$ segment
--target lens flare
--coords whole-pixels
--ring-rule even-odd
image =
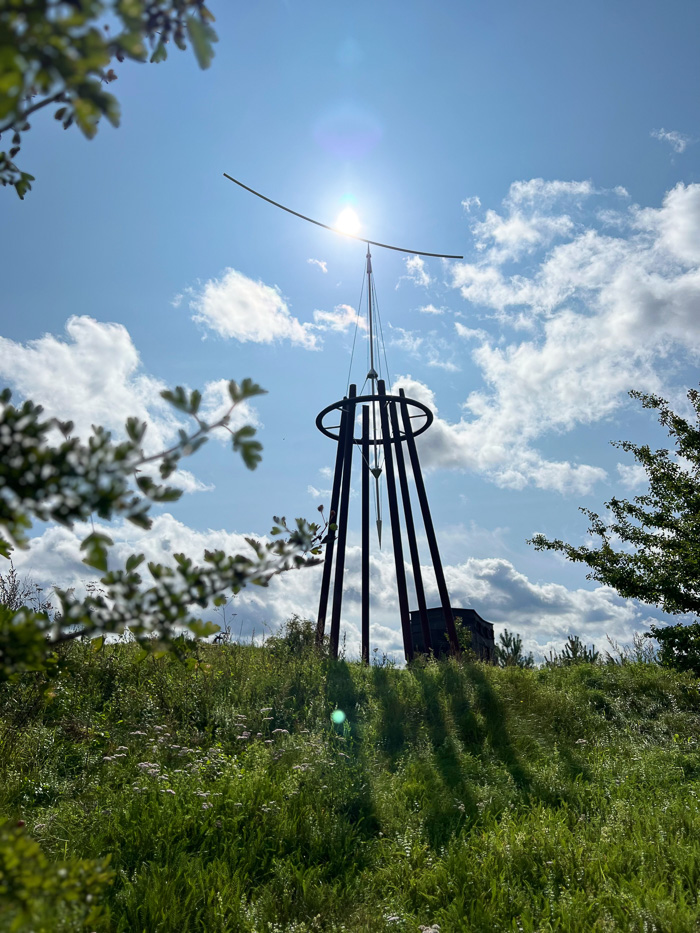
[[[361,226],[359,219],[355,211],[350,207],[346,207],[339,215],[334,225],[339,231],[352,235],[356,235],[360,232]]]
[[[338,725],[342,725],[345,721],[346,717],[345,713],[339,709],[335,709],[331,714],[331,719],[334,724]]]

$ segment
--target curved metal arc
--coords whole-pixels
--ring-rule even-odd
[[[372,402],[383,403],[389,402],[400,403],[404,402],[408,405],[418,408],[426,418],[425,424],[421,425],[417,430],[411,432],[414,438],[425,432],[433,422],[434,418],[433,412],[424,404],[414,399],[399,396],[387,395],[381,396],[372,394],[354,397],[354,403]],[[323,421],[324,417],[333,411],[343,411],[343,407],[348,400],[344,399],[328,406],[317,415],[316,426],[321,433],[333,440],[338,441],[338,436],[331,433],[329,429],[324,426]],[[375,446],[384,444],[383,439],[371,438],[369,444]],[[392,438],[390,443],[398,443],[406,437],[404,432],[403,437],[396,439]],[[353,437],[353,443],[357,445],[362,444],[362,439]]]
[[[436,258],[453,259],[464,259],[462,255],[439,254],[431,252],[421,251],[399,247],[367,239],[363,237],[351,234],[313,219],[275,201],[258,192],[224,172],[224,177],[230,180],[242,188],[269,203],[299,218],[342,236],[348,237],[370,245],[410,254]]]

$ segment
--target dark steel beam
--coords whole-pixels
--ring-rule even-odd
[[[400,441],[400,433],[396,403],[390,403],[390,416],[392,432],[397,441],[394,446],[398,476],[402,495],[407,536],[411,558],[414,581],[424,643],[424,649],[427,654],[432,647],[423,582],[408,483],[402,445]]]
[[[336,557],[331,619],[330,642],[330,656],[337,659],[339,642],[340,620],[345,564],[349,504],[354,432],[356,386],[350,384],[345,415],[345,434],[343,448],[342,476],[340,504],[336,520],[338,528],[338,544]]]
[[[450,646],[455,653],[459,653],[460,648],[446,584],[438,546],[421,471],[414,437],[411,428],[411,422],[405,397],[404,389],[400,389],[402,417],[408,450],[424,524],[429,546],[445,620]]]
[[[387,406],[394,403],[386,401],[385,380],[378,380],[378,394],[380,398],[380,414],[382,434],[384,444],[385,466],[394,555],[396,572],[398,597],[406,660],[410,662],[413,658],[413,648],[410,627],[410,619],[399,515],[392,452],[392,440],[389,425]]]
[[[361,489],[362,503],[362,527],[361,532],[362,554],[361,631],[361,642],[362,662],[369,664],[370,636],[370,588],[370,477],[369,456],[370,448],[369,444],[370,414],[369,406],[362,405],[362,444],[361,448],[362,462],[362,485]]]
[[[322,645],[324,636],[334,548],[336,533],[329,528],[327,537],[318,613],[317,617],[316,642],[318,646]],[[332,489],[329,515],[327,520],[329,524],[337,523],[338,509],[345,449],[345,438],[347,419],[346,408],[342,408],[333,484]]]

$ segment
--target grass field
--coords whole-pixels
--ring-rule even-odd
[[[652,664],[586,665],[528,671],[449,661],[416,664],[409,670],[329,660],[277,646],[206,646],[195,670],[170,657],[141,659],[134,645],[72,645],[67,672],[46,692],[32,676],[0,690],[0,810],[15,846],[37,841],[57,872],[71,872],[71,859],[110,859],[111,882],[71,901],[40,891],[21,917],[5,855],[5,892],[0,929],[276,933],[401,933],[439,926],[440,931],[695,931],[700,929],[700,683]],[[347,716],[341,725],[330,720],[336,708]]]

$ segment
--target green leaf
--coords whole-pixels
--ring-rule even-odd
[[[125,565],[127,572],[131,572],[137,568],[144,560],[145,558],[144,554],[136,554],[138,555],[133,554],[128,557]]]
[[[220,631],[220,626],[219,626],[212,622],[206,622],[198,619],[190,622],[188,627],[195,637],[201,638],[205,638]]]
[[[258,395],[267,394],[267,390],[264,389],[249,378],[245,378],[240,385],[235,380],[231,380],[228,385],[229,394],[233,402],[237,403],[247,399]]]
[[[118,38],[117,43],[126,55],[134,60],[144,61],[147,56],[147,51],[140,32],[123,33]]]
[[[165,43],[161,40],[156,46],[150,59],[150,63],[159,63],[167,59],[167,51]]]
[[[92,640],[91,645],[92,649],[96,652],[100,651],[104,647],[105,639],[104,635],[102,635]]]
[[[165,390],[160,393],[162,398],[167,401],[177,409],[187,413],[189,413],[189,399],[183,387],[178,386],[173,390]]]
[[[101,571],[106,572],[108,568],[108,554],[107,547],[113,545],[113,540],[106,535],[97,532],[93,532],[81,542],[81,550],[86,550],[86,555],[83,559],[83,563]]]
[[[88,139],[92,139],[95,135],[97,131],[97,127],[101,114],[100,108],[92,100],[80,97],[74,101],[74,110],[75,120],[79,128]]]
[[[208,24],[203,22],[195,16],[189,16],[187,19],[187,31],[200,68],[204,69],[208,68],[214,55],[212,44],[217,39],[216,34]]]
[[[128,437],[136,444],[140,444],[147,430],[147,423],[141,421],[136,417],[129,417],[126,422],[125,426]]]

